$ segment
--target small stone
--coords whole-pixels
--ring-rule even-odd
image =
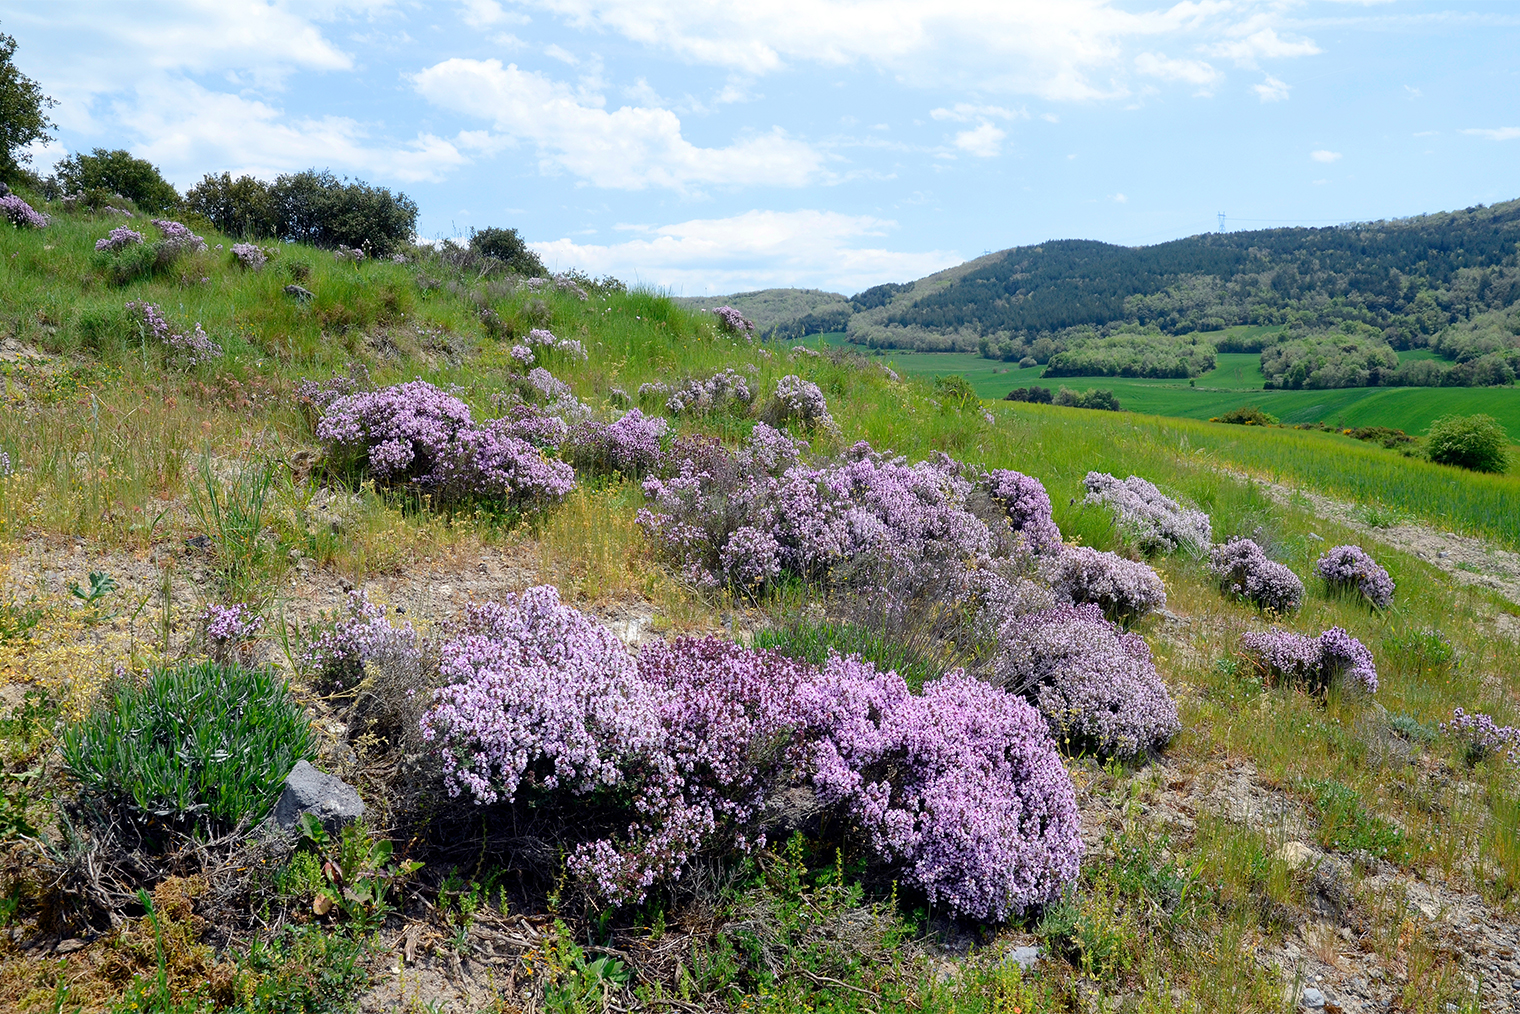
[[[1006,963],[1018,966],[1022,971],[1028,971],[1034,968],[1038,961],[1040,956],[1039,948],[1034,946],[1021,946],[1013,948],[1007,953]]]
[[[313,299],[315,294],[301,286],[295,284],[291,284],[284,287],[284,293],[294,299],[302,303],[308,302]]]
[[[87,946],[87,942],[81,939],[76,938],[72,938],[61,941],[55,948],[55,953],[60,954],[68,954],[79,950]]]
[[[1272,857],[1284,863],[1290,868],[1295,870],[1316,862],[1316,853],[1303,842],[1292,841],[1286,843],[1274,852]]]
[[[284,789],[275,806],[274,819],[279,826],[286,829],[294,828],[303,813],[312,812],[330,833],[364,814],[365,806],[354,788],[336,777],[319,771],[306,761],[301,759],[287,776]]]
[[[1320,990],[1314,987],[1308,987],[1302,992],[1300,1003],[1303,1008],[1316,1010],[1321,1009],[1326,1005],[1326,998]]]

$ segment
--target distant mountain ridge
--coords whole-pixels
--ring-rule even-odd
[[[815,290],[775,289],[683,302],[703,306],[730,303],[754,318],[764,332],[781,336],[844,330],[852,342],[873,347],[984,352],[1004,359],[1033,355],[1042,363],[1080,337],[1137,329],[1171,335],[1216,331],[1235,325],[1279,325],[1307,333],[1325,332],[1347,324],[1381,333],[1392,348],[1425,347],[1447,330],[1498,312],[1502,331],[1520,295],[1520,204],[1520,200],[1410,218],[1321,228],[1289,228],[1199,235],[1145,247],[1128,247],[1088,240],[1060,240],[999,251],[911,282],[875,287],[852,297]]]
[[[1520,200],[1410,218],[1319,228],[1292,228],[1204,234],[1145,247],[1127,247],[1090,240],[1055,240],[996,252],[911,282],[877,286],[850,297],[820,290],[773,289],[683,302],[702,306],[735,305],[774,338],[843,331],[850,342],[875,348],[979,352],[992,358],[1050,364],[1051,375],[1076,375],[1073,370],[1132,376],[1198,376],[1212,361],[1180,336],[1218,332],[1241,325],[1270,326],[1242,347],[1232,335],[1218,348],[1242,352],[1281,342],[1304,343],[1271,358],[1282,372],[1268,381],[1279,386],[1356,386],[1394,382],[1398,351],[1427,347],[1464,370],[1449,376],[1434,366],[1406,369],[1397,383],[1508,383],[1520,365]]]

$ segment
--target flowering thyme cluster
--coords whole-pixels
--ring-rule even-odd
[[[202,237],[195,234],[185,225],[176,221],[156,219],[151,222],[163,235],[163,254],[167,260],[184,253],[193,253],[206,249],[206,245]]]
[[[527,336],[527,345],[563,352],[572,358],[584,361],[589,357],[580,340],[557,338],[551,331],[544,329],[531,329]],[[512,354],[517,359],[515,347]]]
[[[164,316],[160,307],[155,304],[146,302],[130,302],[125,305],[128,312],[137,316],[140,326],[145,333],[158,341],[187,367],[218,359],[224,354],[221,346],[208,336],[198,321],[191,332],[176,332]]]
[[[1137,540],[1140,550],[1147,553],[1170,553],[1184,548],[1196,550],[1210,545],[1212,538],[1210,519],[1204,512],[1184,508],[1163,494],[1150,482],[1133,475],[1122,481],[1107,473],[1089,472],[1083,481],[1087,491],[1084,503],[1103,505],[1111,509],[1120,528]]]
[[[1490,715],[1479,712],[1468,715],[1461,707],[1454,709],[1452,720],[1442,725],[1443,732],[1463,737],[1466,742],[1465,752],[1470,762],[1501,754],[1511,763],[1520,764],[1520,728],[1498,725]]]
[[[144,244],[144,236],[140,233],[125,226],[121,226],[111,230],[106,237],[96,241],[94,249],[98,252],[115,252],[130,246]]]
[[[730,367],[705,379],[692,378],[673,390],[666,402],[666,409],[673,414],[691,413],[701,414],[747,406],[752,402],[753,396],[746,379]],[[644,394],[644,387],[640,387],[640,394]]]
[[[927,684],[921,697],[912,695],[903,680],[857,659],[834,657],[821,668],[709,638],[650,644],[634,660],[608,630],[560,602],[554,588],[540,586],[499,604],[476,607],[437,645],[441,683],[421,721],[422,734],[441,754],[447,791],[485,805],[510,801],[543,809],[574,809],[583,828],[597,821],[606,829],[576,843],[568,865],[594,891],[615,905],[640,901],[655,884],[679,877],[694,854],[718,846],[746,850],[764,844],[781,798],[799,791],[843,818],[836,826],[857,828],[875,861],[960,914],[998,920],[1053,899],[1075,878],[1082,849],[1073,789],[1039,715],[1021,701],[958,673]]]
[[[0,197],[0,215],[18,228],[45,228],[48,224],[48,219],[34,209],[22,198],[14,194],[8,193]]]
[[[504,501],[518,507],[536,507],[563,497],[575,485],[572,466],[547,457],[521,434],[523,420],[508,418],[477,425],[464,402],[419,379],[375,391],[342,396],[333,401],[317,425],[315,434],[335,456],[366,468],[380,482],[393,485],[410,484],[446,502],[477,496]]]
[[[663,460],[660,474],[645,480],[644,488],[650,504],[638,514],[642,527],[688,579],[708,587],[730,581],[751,589],[756,575],[787,572],[818,579],[845,564],[849,580],[879,586],[889,574],[903,579],[920,570],[927,576],[946,560],[963,568],[968,562],[989,557],[996,545],[991,531],[966,505],[974,486],[960,475],[959,465],[944,456],[912,465],[858,443],[836,461],[813,467],[798,462],[801,446],[768,425],[758,422],[744,448],[732,453],[713,439],[679,439]]]
[[[1391,604],[1396,587],[1389,573],[1359,546],[1341,545],[1328,550],[1316,561],[1316,572],[1334,589],[1354,590],[1362,595],[1376,608],[1385,608]]]
[[[363,591],[356,589],[348,594],[343,618],[306,648],[302,656],[302,664],[314,672],[318,691],[325,694],[353,690],[364,678],[366,664],[377,668],[415,665],[422,655],[419,641],[409,622],[398,628],[386,620],[383,608],[369,602]]]
[[[994,682],[1038,706],[1057,738],[1075,752],[1089,751],[1106,756],[1134,757],[1163,747],[1180,728],[1178,712],[1155,668],[1148,646],[1139,635],[1123,632],[1106,620],[1096,604],[1058,606],[1011,620],[1001,632],[993,673]]]
[[[213,604],[208,606],[198,618],[203,628],[207,653],[214,659],[225,664],[233,661],[240,646],[254,637],[263,627],[264,621],[252,606],[240,603],[228,607]]]
[[[726,305],[713,309],[712,313],[717,317],[720,330],[727,334],[752,337],[756,329],[756,325],[735,308]]]
[[[559,274],[551,278],[531,277],[526,280],[526,285],[529,290],[535,292],[548,288],[572,294],[581,301],[586,301],[588,297],[587,293],[569,275]]]
[[[9,478],[14,472],[13,464],[8,453],[4,451],[0,451],[0,479]]]
[[[1248,632],[1241,637],[1241,650],[1270,681],[1302,684],[1311,691],[1323,691],[1338,677],[1369,692],[1375,692],[1379,684],[1372,652],[1342,628],[1334,627],[1313,638],[1276,628],[1265,632]]]
[[[1057,551],[1062,547],[1061,534],[1052,517],[1052,506],[1047,492],[1039,480],[1012,470],[999,469],[988,472],[982,479],[982,488],[1005,511],[1013,532],[1023,540],[1028,549],[1037,554],[1045,554]]]
[[[1252,540],[1237,538],[1212,548],[1210,556],[1210,570],[1226,594],[1238,596],[1262,608],[1282,615],[1299,608],[1304,590],[1303,583],[1290,568],[1267,558],[1260,546]]]
[[[522,344],[516,344],[511,349],[509,354],[511,359],[524,366],[532,366],[535,361],[535,356],[531,348]]]
[[[341,262],[351,262],[358,266],[366,259],[366,255],[362,249],[346,247],[340,244],[333,252],[334,259]]]
[[[318,415],[324,412],[339,398],[353,394],[361,389],[363,385],[357,380],[348,376],[335,375],[327,380],[304,379],[298,385],[296,391],[296,402],[304,407],[308,407]]]
[[[826,398],[818,385],[794,375],[788,375],[779,380],[774,394],[766,408],[766,419],[774,425],[781,425],[787,422],[796,422],[808,428],[819,426],[832,429],[835,423],[828,410]]]
[[[587,419],[571,428],[565,442],[565,455],[578,470],[601,474],[619,473],[629,477],[641,477],[659,462],[662,440],[670,429],[665,418],[646,416],[635,407],[610,424]]]
[[[236,243],[231,248],[231,253],[242,268],[258,272],[267,262],[268,256],[262,248],[255,244],[247,243]]]
[[[1164,608],[1166,603],[1164,583],[1154,569],[1145,563],[1126,559],[1111,552],[1102,552],[1089,547],[1064,547],[1044,568],[1056,599],[1076,604],[1093,603],[1111,620],[1128,624],[1151,612]]]

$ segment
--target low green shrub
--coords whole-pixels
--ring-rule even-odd
[[[1433,421],[1427,439],[1427,454],[1432,462],[1460,467],[1474,471],[1503,473],[1508,467],[1507,453],[1508,439],[1505,429],[1489,415],[1478,414],[1470,416],[1445,416]]]
[[[241,668],[206,662],[155,671],[142,686],[123,685],[87,719],[64,729],[62,750],[66,766],[83,785],[88,800],[135,825],[150,838],[161,830],[218,832],[261,819],[276,799],[285,776],[299,759],[309,756],[310,727],[300,708],[290,699],[286,682],[270,670]]]
[[[1249,405],[1233,409],[1209,421],[1240,425],[1270,426],[1279,424],[1279,418],[1253,405]]]

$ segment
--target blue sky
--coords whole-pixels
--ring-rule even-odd
[[[421,205],[420,235],[440,239],[490,225],[515,225],[553,267],[612,274],[691,296],[786,284],[853,292],[883,281],[905,281],[991,250],[1068,236],[1140,245],[1214,229],[1221,211],[1229,229],[1386,218],[1520,198],[1520,2],[1415,3],[1198,1],[1167,6],[1085,0],[959,0],[856,2],[837,0],[467,0],[461,3],[319,0],[297,3],[0,3],[0,29],[18,39],[17,64],[57,99],[58,140],[37,154],[39,168],[76,149],[124,147],[155,162],[182,190],[213,170],[270,176],[315,166],[405,191]]]

